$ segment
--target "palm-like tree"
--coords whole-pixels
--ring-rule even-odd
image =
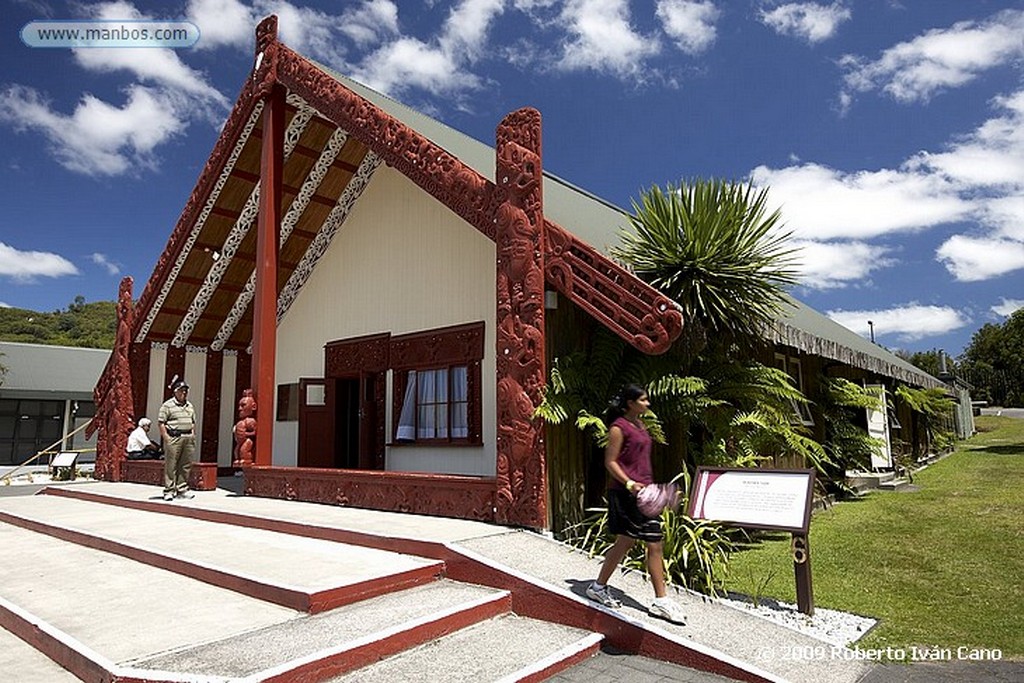
[[[796,250],[784,244],[791,234],[780,230],[780,211],[767,212],[767,190],[723,180],[697,180],[689,184],[670,185],[665,189],[654,186],[633,203],[634,214],[630,218],[631,231],[623,231],[621,246],[612,250],[612,254],[631,268],[636,275],[670,297],[683,307],[684,324],[699,325],[712,338],[728,341],[760,340],[777,314],[787,305],[786,288],[797,281],[794,259]]]

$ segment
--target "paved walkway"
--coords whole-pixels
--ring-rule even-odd
[[[903,666],[882,666],[843,657],[806,661],[788,661],[763,656],[765,652],[791,650],[794,646],[821,647],[821,641],[736,609],[681,592],[676,597],[688,614],[688,624],[679,627],[650,617],[645,610],[652,593],[648,583],[636,572],[615,575],[612,585],[622,593],[624,604],[618,614],[671,637],[749,663],[780,681],[816,683],[923,683],[927,681],[975,681],[997,683],[1024,681],[1024,662],[957,662]],[[600,561],[540,535],[477,522],[239,496],[227,488],[236,488],[241,480],[224,480],[226,488],[210,492],[199,492],[194,500],[165,503],[347,530],[388,539],[404,539],[446,544],[466,554],[478,556],[583,601],[582,590],[599,569]],[[680,681],[698,683],[719,683],[726,679],[685,668],[607,649],[599,655],[551,679],[564,682]],[[74,485],[75,490],[139,501],[159,502],[160,490],[150,486],[98,482]],[[14,499],[9,499],[12,510],[18,506]],[[9,505],[0,499],[0,511]]]

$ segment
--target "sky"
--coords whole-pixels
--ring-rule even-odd
[[[645,189],[700,178],[750,182],[767,191],[799,253],[800,283],[792,294],[850,329],[893,350],[962,352],[981,325],[1000,322],[1024,304],[1024,0],[845,0],[809,2],[766,0],[418,0],[210,0],[86,2],[55,0],[5,0],[0,49],[0,305],[43,311],[63,310],[80,295],[87,301],[115,300],[120,279],[130,275],[140,296],[252,65],[254,26],[264,15],[278,14],[282,41],[302,53],[493,146],[495,128],[505,114],[526,105],[542,112],[543,162],[545,169],[627,210]],[[199,36],[189,47],[34,47],[22,40],[29,21],[189,21]]]

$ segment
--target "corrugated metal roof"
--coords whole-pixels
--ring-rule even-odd
[[[946,387],[944,383],[882,347],[866,339],[795,299],[791,299],[792,307],[779,317],[773,330],[765,337],[774,342],[791,346],[807,353],[839,361],[846,364],[900,380],[913,385],[928,387]]]
[[[0,386],[0,396],[6,397],[51,394],[73,399],[91,399],[93,390],[110,355],[111,350],[6,342],[0,342],[0,363],[8,369]]]

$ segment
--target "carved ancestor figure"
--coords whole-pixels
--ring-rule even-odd
[[[234,427],[233,432],[235,443],[233,466],[238,467],[253,465],[257,424],[256,419],[257,404],[252,389],[245,389],[238,403],[238,412],[239,418]]]

